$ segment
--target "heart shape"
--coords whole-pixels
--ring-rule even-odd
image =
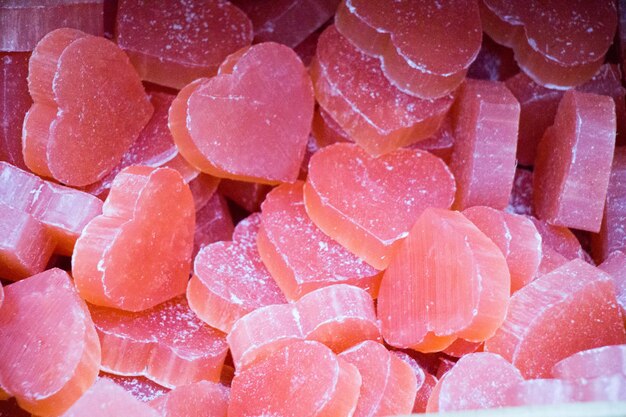
[[[94,218],[85,228],[78,240],[72,258],[72,272],[77,287],[83,298],[92,304],[116,308],[129,311],[141,311],[184,293],[189,275],[194,236],[195,218],[194,201],[188,186],[178,172],[170,168],[152,168],[141,166],[132,166],[122,170],[115,179],[103,208],[103,214]]]
[[[180,99],[177,105],[186,106],[186,112],[170,109],[170,124],[175,141],[182,155],[193,165],[205,172],[220,177],[266,183],[292,182],[296,180],[305,151],[313,115],[314,101],[312,85],[306,69],[295,53],[285,46],[269,42],[255,45],[247,49],[239,51],[227,58],[220,68],[218,76],[196,82],[179,92]],[[183,122],[186,128],[181,132],[180,126]]]

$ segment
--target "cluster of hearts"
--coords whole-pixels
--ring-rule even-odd
[[[155,0],[8,0],[0,3],[0,343],[0,415],[75,416],[369,416],[589,401],[626,401],[626,150],[626,104],[621,71],[626,54],[626,13],[611,0],[341,0]]]

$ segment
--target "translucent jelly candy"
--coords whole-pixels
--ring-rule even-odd
[[[415,223],[408,236],[398,247],[382,279],[378,300],[378,316],[381,321],[383,337],[390,345],[404,348],[408,347],[425,352],[444,349],[458,337],[473,341],[482,341],[492,336],[503,321],[507,310],[510,288],[510,278],[506,261],[499,248],[461,213],[439,209],[427,208]]]
[[[193,197],[195,210],[198,211],[206,206],[215,193],[221,180],[219,178],[206,174],[200,173],[197,177],[188,182],[189,188]]]
[[[356,367],[336,355],[329,349],[320,343],[311,341],[301,341],[292,343],[277,351],[264,360],[237,374],[233,380],[231,388],[231,398],[228,410],[228,417],[264,415],[315,417],[319,416],[338,417],[351,416],[356,406],[361,385],[361,378]]]
[[[58,415],[68,409],[96,379],[100,363],[100,347],[95,329],[84,301],[80,299],[68,274],[60,269],[52,269],[5,287],[5,298],[0,310],[0,332],[3,336],[0,340],[0,389],[17,398],[19,406],[32,413],[42,416]]]
[[[477,1],[448,1],[441,3],[434,3],[426,0],[397,2],[389,0],[374,2],[363,0],[345,0],[339,7],[336,17],[336,25],[340,32],[366,53],[380,58],[382,68],[386,76],[401,90],[421,98],[429,99],[443,96],[456,88],[464,79],[467,69],[476,57],[481,46],[482,32]]]
[[[145,402],[151,401],[165,394],[171,390],[164,387],[142,376],[124,376],[111,374],[100,372],[100,378],[109,379],[122,387],[134,397],[140,401]]]
[[[519,68],[514,59],[513,51],[506,47],[500,45],[495,42],[488,36],[483,36],[482,45],[478,55],[468,69],[467,74],[468,78],[496,81],[504,81],[515,75],[519,72]]]
[[[599,265],[599,268],[610,275],[613,279],[615,286],[617,301],[621,308],[624,319],[626,320],[626,256],[623,252],[617,251],[610,254],[603,263]]]
[[[228,408],[229,389],[221,384],[207,381],[200,381],[195,383],[178,387],[166,394],[150,402],[150,406],[159,411],[162,417],[185,417],[189,416],[202,417],[226,417]]]
[[[537,279],[517,292],[512,297],[506,319],[493,338],[486,341],[485,351],[498,353],[518,367],[525,378],[549,377],[552,366],[560,360],[578,351],[610,344],[624,343],[626,339],[622,318],[615,297],[615,290],[610,276],[581,260],[576,259]]]
[[[142,375],[166,387],[171,388],[204,379],[218,381],[228,348],[224,334],[204,324],[189,307],[184,296],[179,296],[150,309],[135,313],[90,305],[90,311],[101,341],[102,349],[102,363],[101,368],[107,372],[124,375]]]
[[[333,118],[329,113],[320,106],[317,106],[314,114],[312,126],[312,134],[320,148],[332,144],[339,142],[354,142],[354,141]]]
[[[307,214],[303,200],[303,182],[292,184],[283,184],[270,192],[262,206],[262,223],[257,240],[258,250],[264,263],[288,300],[296,300],[305,294],[322,287],[339,283],[347,283],[361,287],[376,296],[380,279],[379,271],[365,263],[328,236],[314,224]]]
[[[34,172],[72,186],[82,186],[98,181],[116,166],[150,118],[153,110],[139,79],[127,56],[113,43],[103,38],[94,37],[73,29],[58,29],[45,36],[38,44],[31,57],[29,67],[29,89],[34,101],[24,120],[23,145],[25,163]]]
[[[68,410],[60,417],[109,417],[123,415],[131,415],[135,417],[159,417],[159,413],[148,405],[139,401],[121,387],[108,379],[100,378],[94,385],[90,387],[80,399]]]
[[[226,200],[219,193],[215,193],[206,205],[196,212],[196,225],[194,235],[194,245],[193,258],[196,256],[201,247],[214,242],[230,240],[234,229],[233,223]]]
[[[179,173],[169,168],[152,168],[140,166],[133,166],[123,169],[114,180],[110,193],[103,207],[103,214],[93,219],[86,227],[77,242],[72,258],[72,270],[75,283],[82,297],[91,303],[131,311],[140,311],[154,306],[184,292],[187,284],[193,246],[195,218],[194,203],[190,192]]]
[[[616,126],[614,101],[608,97],[568,90],[559,104],[554,125],[546,131],[538,147],[534,175],[534,209],[538,217],[552,224],[596,232],[600,230],[604,205],[610,174],[612,156],[614,152]]]
[[[435,133],[452,104],[453,98],[450,94],[435,100],[425,100],[410,96],[400,91],[386,79],[380,67],[378,60],[363,53],[338,32],[333,24],[319,38],[316,56],[312,62],[310,69],[315,88],[316,98],[320,105],[348,134],[357,143],[372,155],[380,155],[428,137]]]
[[[453,150],[455,139],[455,134],[450,115],[449,112],[437,131],[432,136],[408,146],[411,148],[425,150],[442,159],[447,164],[449,164]]]
[[[576,353],[556,363],[552,369],[552,377],[573,380],[584,378],[595,378],[617,374],[621,374],[626,376],[626,345],[612,345],[581,351]]]
[[[542,258],[542,241],[541,236],[531,220],[523,216],[500,211],[484,206],[474,206],[463,211],[464,215],[495,243],[505,256],[511,277],[511,294],[531,282],[535,276]]]
[[[612,43],[617,22],[617,16],[614,2],[605,0],[562,2],[544,2],[537,0],[526,2],[519,2],[507,0],[482,0],[481,18],[485,32],[499,43],[514,48],[515,58],[521,68],[525,72],[539,84],[553,88],[566,89],[583,83],[592,77],[604,62],[604,56]]]
[[[455,144],[451,160],[450,167],[456,179],[458,188],[455,203],[456,208],[462,209],[475,205],[484,205],[503,210],[507,206],[515,172],[515,159],[520,109],[519,103],[503,83],[479,80],[468,80],[461,88],[453,110],[455,133]]]
[[[415,221],[426,207],[449,208],[453,202],[455,190],[454,178],[443,161],[423,150],[401,149],[377,158],[372,157],[355,144],[340,143],[328,146],[320,150],[312,156],[309,166],[309,174],[304,189],[305,203],[307,212],[313,221],[321,230],[374,267],[380,269],[386,268],[389,263],[391,254],[408,232]]]
[[[226,197],[242,208],[252,213],[260,210],[261,203],[264,201],[265,197],[272,187],[266,184],[262,184],[256,183],[222,179],[219,186],[219,191]]]
[[[228,55],[244,47],[249,46],[252,40],[252,25],[249,19],[241,10],[225,0],[205,0],[189,2],[182,0],[168,0],[157,5],[143,1],[119,0],[117,14],[116,42],[127,54],[143,80],[178,89],[199,77],[215,75],[219,66]]]
[[[341,353],[338,357],[356,366],[361,376],[362,381],[359,399],[354,413],[354,417],[371,417],[376,416],[408,414],[412,412],[417,388],[417,382],[414,372],[408,364],[387,350],[382,344],[371,341],[365,341]]]
[[[93,35],[103,35],[103,6],[104,0],[4,0],[0,6],[0,25],[3,29],[0,35],[0,51],[32,51],[40,40],[48,33],[56,29],[65,27],[77,29]]]
[[[506,405],[505,400],[506,391],[513,384],[523,379],[519,371],[499,355],[479,352],[470,354],[461,358],[456,364],[438,383],[437,394],[431,397],[428,404],[428,411],[446,412],[475,409],[496,408]]]
[[[423,370],[416,360],[406,353],[401,351],[391,351],[391,353],[409,365],[416,377],[417,383],[417,389],[412,410],[413,413],[424,413],[425,411],[428,399],[433,388],[437,382],[437,380],[434,376]]]
[[[250,0],[233,0],[233,3],[240,7],[252,21],[254,27],[255,43],[271,41],[281,43],[293,48],[302,42],[312,33],[332,17],[336,10],[339,0],[276,0],[269,2]]]
[[[262,262],[256,246],[256,238],[260,224],[260,214],[257,213],[242,221],[237,225],[231,242],[216,242],[202,248],[196,257],[194,263],[194,273],[187,287],[187,296],[192,310],[206,323],[225,332],[229,332],[234,322],[251,311],[267,305],[286,303],[285,297]]]
[[[507,206],[506,211],[517,214],[526,215],[532,215],[532,196],[533,190],[532,186],[533,180],[533,172],[519,167],[516,170],[508,206]]]
[[[295,53],[285,46],[273,43],[262,43],[238,52],[228,57],[221,67],[217,76],[207,80],[200,79],[183,89],[175,102],[178,107],[170,109],[170,126],[175,141],[181,153],[191,164],[205,172],[219,177],[267,183],[290,182],[297,178],[309,134],[314,105],[314,99],[311,81],[305,68]]]
[[[457,358],[479,351],[482,351],[483,343],[481,342],[470,342],[460,338],[455,340],[452,344],[442,351],[444,354]]]
[[[27,76],[30,53],[0,53],[0,161],[6,161],[25,170],[26,168],[23,158],[21,141],[22,133],[22,123],[25,115],[32,103],[28,90]]]

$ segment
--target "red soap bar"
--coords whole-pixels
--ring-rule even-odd
[[[72,186],[82,186],[93,183],[101,179],[116,166],[149,120],[153,110],[139,78],[124,52],[111,41],[71,29],[58,29],[45,36],[34,50],[29,63],[29,89],[35,103],[28,112],[24,121],[23,148],[26,165],[34,172]]]
[[[454,178],[443,161],[427,152],[410,149],[401,149],[377,158],[372,157],[355,144],[340,143],[325,147],[312,156],[309,166],[309,174],[304,188],[305,206],[312,221],[325,233],[377,269],[384,269],[389,265],[391,253],[407,235],[410,227],[427,207],[449,208],[453,202],[455,190]]]
[[[251,182],[246,182],[226,179],[222,179],[219,186],[219,191],[226,197],[242,208],[252,213],[260,210],[261,203],[264,201],[266,195],[272,188],[270,185]]]
[[[610,275],[613,279],[615,286],[617,301],[622,310],[623,315],[626,321],[626,255],[620,251],[615,251],[609,255],[599,267],[602,270]]]
[[[126,0],[119,0],[117,12],[116,42],[127,54],[143,80],[173,88],[179,89],[197,78],[215,75],[219,66],[228,55],[244,47],[249,46],[252,40],[252,24],[244,12],[226,0],[204,0],[188,2],[183,0],[168,0],[155,4]]]
[[[213,243],[203,247],[195,258],[193,275],[187,287],[187,296],[192,310],[207,324],[228,333],[235,321],[251,311],[267,305],[286,303],[285,297],[263,263],[256,246],[256,239],[261,222],[260,215],[257,213],[241,221],[237,226],[233,235],[233,240]]]
[[[233,223],[226,200],[218,193],[214,193],[205,206],[196,212],[196,225],[194,235],[194,243],[193,258],[195,258],[199,250],[204,246],[215,242],[222,241],[231,240],[234,228]]]
[[[506,211],[517,214],[524,215],[532,215],[533,213],[532,209],[533,179],[533,172],[518,167],[515,172],[511,194],[509,198],[509,202]]]
[[[611,277],[607,274],[581,260],[576,259],[535,280],[512,296],[506,319],[494,337],[485,342],[485,351],[498,353],[518,367],[525,378],[549,377],[552,366],[562,359],[582,350],[612,344],[624,343],[626,339],[623,322],[615,296],[615,290]]]
[[[194,236],[195,212],[192,195],[179,173],[169,168],[152,168],[140,166],[132,166],[122,170],[114,180],[110,193],[103,207],[103,214],[89,222],[76,244],[72,259],[72,270],[76,285],[82,297],[91,303],[131,311],[140,311],[154,306],[177,295],[184,293],[189,275]]]
[[[183,295],[147,310],[136,313],[126,312],[105,307],[89,306],[102,346],[102,369],[107,372],[124,375],[139,375],[144,376],[163,386],[170,388],[202,380],[218,381],[228,348],[225,334],[204,324],[189,307]]]
[[[6,161],[22,169],[26,169],[22,153],[22,126],[24,117],[32,103],[28,90],[28,63],[31,53],[0,53],[0,161]]]
[[[328,236],[312,222],[306,211],[303,199],[303,182],[292,184],[283,184],[270,192],[262,206],[262,223],[257,240],[258,249],[264,264],[276,281],[288,300],[295,300],[312,291],[332,284],[345,283],[361,287],[376,296],[380,279],[380,272],[367,264]]]
[[[353,140],[374,156],[383,154],[426,138],[435,133],[452,104],[453,98],[450,94],[434,100],[426,100],[410,96],[397,89],[384,75],[378,60],[365,54],[358,49],[331,24],[320,36],[315,57],[310,67],[317,101]]]
[[[458,337],[477,342],[490,338],[502,323],[507,309],[510,290],[510,278],[505,258],[499,248],[472,223],[459,212],[430,208],[425,210],[396,251],[392,260],[382,279],[378,300],[378,316],[381,321],[383,337],[388,344],[403,348],[408,347],[425,352],[442,350],[448,346]]]
[[[190,416],[199,417],[226,417],[228,408],[229,389],[222,384],[206,381],[200,381],[195,383],[181,386],[174,389],[168,393],[155,399],[148,404],[158,411],[162,417],[186,417]]]
[[[74,28],[93,35],[103,35],[103,6],[104,0],[4,0],[0,6],[0,25],[3,29],[0,35],[0,51],[32,51],[43,37],[50,32],[59,28]]]
[[[336,355],[329,349],[320,343],[311,341],[301,341],[290,344],[274,353],[264,360],[236,374],[231,387],[231,398],[228,410],[228,417],[271,415],[281,416],[342,417],[351,416],[357,404],[361,385],[361,378],[356,367]]]
[[[514,58],[513,51],[509,48],[502,46],[495,42],[488,36],[483,36],[481,48],[476,58],[467,70],[467,78],[497,81],[504,81],[516,75],[520,70]]]
[[[460,85],[464,78],[468,68],[476,57],[481,46],[482,32],[478,5],[478,1],[447,1],[439,4],[426,0],[418,0],[406,2],[398,2],[391,0],[373,2],[366,0],[344,0],[337,11],[336,22],[338,30],[366,53],[379,58],[386,77],[399,89],[417,97],[428,99],[440,97],[450,92]]]
[[[60,269],[52,269],[5,287],[5,298],[0,310],[0,332],[3,336],[0,340],[0,389],[16,398],[20,407],[34,414],[42,416],[57,416],[69,408],[96,379],[100,364],[100,346],[95,328],[86,305],[79,297],[68,274]]]
[[[382,344],[371,341],[365,341],[341,353],[337,356],[356,366],[361,376],[362,381],[359,399],[354,413],[354,417],[366,417],[408,414],[412,412],[417,390],[417,380],[414,372],[409,364],[387,350]]]
[[[571,380],[576,380],[584,378],[596,378],[618,374],[626,376],[626,344],[619,345],[605,346],[578,352],[556,363],[552,369],[552,377]]]
[[[552,224],[596,232],[600,230],[605,199],[610,175],[612,156],[614,152],[616,126],[614,101],[608,97],[568,90],[560,102],[554,124],[545,133],[538,147],[534,175],[534,207],[537,217]]]
[[[164,387],[142,376],[124,376],[111,374],[100,372],[100,378],[108,379],[120,386],[138,400],[142,402],[149,402],[165,394],[171,390]]]
[[[262,43],[237,52],[227,58],[220,68],[218,75],[210,79],[200,79],[182,89],[170,110],[170,129],[181,154],[194,166],[205,172],[220,177],[273,184],[293,181],[297,178],[309,135],[314,106],[314,97],[310,78],[303,64],[294,52],[285,46],[273,43]]]
[[[450,167],[457,181],[457,193],[455,205],[459,210],[476,205],[484,205],[503,210],[507,206],[512,187],[516,163],[515,159],[520,111],[520,104],[503,83],[479,80],[468,80],[461,88],[453,110],[455,133],[455,144],[451,160]]]

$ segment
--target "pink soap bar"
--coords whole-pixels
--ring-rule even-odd
[[[142,376],[123,376],[100,372],[99,376],[104,379],[108,379],[120,386],[138,400],[142,402],[149,402],[165,394],[171,390],[158,384]]]
[[[249,46],[252,40],[252,24],[244,12],[226,0],[205,0],[189,2],[182,0],[172,0],[162,1],[158,5],[143,1],[119,0],[117,12],[116,42],[127,54],[143,80],[169,87],[179,89],[197,78],[215,75],[219,66],[228,55],[244,47]]]
[[[226,179],[222,179],[219,186],[219,191],[227,198],[235,203],[240,207],[252,213],[260,210],[261,203],[264,201],[265,197],[272,187],[266,184],[262,184],[251,182],[246,182]]]
[[[572,231],[565,227],[552,225],[542,220],[529,216],[542,238],[542,247],[545,252],[546,247],[549,247],[568,260],[579,259],[585,259],[585,253],[581,246],[581,244]]]
[[[206,206],[214,195],[215,195],[221,179],[204,173],[199,173],[198,176],[188,182],[189,187],[192,194],[196,211],[199,211]],[[167,167],[170,164],[166,164]]]
[[[124,375],[142,375],[165,387],[171,388],[204,379],[218,381],[228,348],[224,334],[204,324],[189,307],[184,296],[179,296],[150,309],[135,313],[90,305],[90,311],[102,344],[102,369],[107,372]]]
[[[304,199],[307,212],[313,222],[325,233],[377,269],[385,269],[389,264],[391,255],[408,233],[413,224],[426,208],[431,207],[448,209],[452,204],[456,188],[453,176],[443,161],[427,152],[413,149],[400,149],[377,158],[371,156],[355,144],[339,143],[325,147],[312,156],[309,166],[309,173],[304,189]]]
[[[614,101],[608,97],[574,91],[567,91],[560,102],[554,124],[545,133],[538,147],[534,175],[534,207],[537,217],[552,224],[596,232],[600,230],[604,206],[610,175],[612,156],[614,152],[616,125]]]
[[[362,379],[356,367],[336,355],[329,349],[320,343],[311,341],[301,341],[292,343],[277,351],[264,360],[237,374],[232,383],[228,417],[235,417],[268,415],[281,416],[306,416],[317,417],[328,416],[347,417],[352,415],[358,401]]]
[[[43,37],[50,32],[59,28],[74,28],[93,35],[103,35],[103,6],[104,0],[5,0],[0,5],[0,25],[3,29],[0,35],[0,51],[32,51]]]
[[[455,133],[455,144],[451,160],[450,167],[457,181],[457,194],[455,202],[456,208],[462,209],[476,205],[484,205],[503,210],[507,206],[515,172],[515,159],[520,111],[520,106],[517,100],[503,83],[479,80],[467,80],[461,89],[453,110]]]
[[[372,341],[365,341],[341,353],[337,356],[356,366],[361,376],[362,380],[359,399],[354,413],[354,417],[366,417],[408,414],[412,412],[417,388],[417,380],[413,371],[409,365],[398,357],[387,350],[382,344]]]
[[[162,417],[186,417],[190,416],[199,417],[226,417],[228,408],[229,390],[227,387],[218,383],[206,381],[201,381],[181,386],[174,389],[168,393],[153,400],[148,404],[158,411]]]
[[[453,150],[455,139],[455,132],[449,112],[448,114],[444,119],[438,130],[431,136],[425,139],[410,145],[410,148],[425,150],[442,159],[447,164],[449,164]]]
[[[0,310],[0,332],[3,336],[0,340],[0,389],[16,398],[20,406],[31,413],[42,416],[57,416],[69,408],[96,379],[100,364],[100,346],[95,328],[86,305],[79,297],[68,274],[60,269],[52,269],[5,287],[5,298]]]
[[[233,221],[226,201],[222,195],[215,192],[205,206],[196,212],[196,225],[194,235],[194,244],[193,257],[195,258],[198,252],[203,246],[216,242],[230,240],[234,231]]]
[[[288,300],[295,300],[312,291],[332,284],[343,283],[359,286],[376,296],[380,279],[380,272],[367,264],[324,233],[308,216],[303,201],[303,182],[292,184],[284,184],[271,191],[262,205],[262,221],[257,240],[258,249],[264,264],[276,281]]]
[[[620,251],[615,251],[609,255],[599,267],[600,269],[612,276],[615,286],[617,301],[621,308],[623,315],[626,321],[626,255]]]
[[[80,399],[72,405],[73,406],[60,417],[110,417],[124,415],[131,415],[134,417],[159,417],[159,413],[148,405],[141,402],[128,393],[121,387],[113,382],[105,378],[100,378],[95,384],[90,387]]]
[[[22,146],[21,141],[23,120],[25,115],[32,103],[28,90],[28,62],[31,54],[26,52],[18,53],[2,53],[0,55],[0,161],[6,161],[22,169],[26,169],[22,153]]]
[[[620,344],[626,341],[623,322],[616,300],[613,282],[609,275],[579,259],[576,259],[535,280],[512,296],[506,319],[494,337],[485,342],[485,351],[498,353],[518,367],[525,378],[549,377],[552,366],[557,362],[579,351],[610,344]]]
[[[241,221],[236,227],[232,241],[216,242],[203,247],[195,258],[193,275],[187,287],[187,296],[191,309],[207,324],[228,333],[236,320],[254,310],[267,305],[286,303],[284,295],[262,262],[256,246],[256,239],[261,222],[260,215],[257,213]]]
[[[520,70],[514,58],[513,51],[509,48],[502,46],[495,42],[488,36],[483,35],[482,45],[478,55],[468,69],[467,74],[467,78],[497,81],[504,81],[516,75]]]
[[[409,365],[415,375],[417,383],[417,389],[411,413],[424,413],[426,408],[427,402],[431,392],[437,381],[435,377],[424,370],[414,358],[402,351],[394,351],[391,351],[391,353]]]
[[[320,148],[326,146],[339,142],[354,142],[354,140],[350,137],[330,114],[320,106],[316,106],[316,108],[313,119],[311,135],[312,134]]]
[[[467,69],[476,57],[481,46],[482,34],[478,5],[478,1],[447,1],[443,3],[436,3],[426,0],[399,2],[391,0],[373,2],[366,0],[344,0],[337,11],[336,24],[339,31],[365,52],[380,59],[380,65],[386,76],[399,89],[417,97],[428,99],[440,97],[454,90],[464,79]]]
[[[596,378],[618,374],[626,376],[626,344],[607,346],[581,351],[570,356],[556,363],[552,369],[552,376],[555,378],[574,380],[585,378]]]
[[[251,20],[254,28],[255,43],[270,41],[281,43],[293,48],[297,46],[326,22],[334,16],[339,0],[275,0],[268,2],[253,0],[233,0],[233,3],[240,7],[248,16]]]
[[[408,95],[399,90],[385,78],[378,60],[363,53],[338,32],[333,24],[320,36],[315,57],[311,65],[311,75],[314,82],[316,98],[319,103],[353,140],[374,156],[383,154],[398,148],[426,138],[435,133],[453,102],[453,98],[450,94],[434,100],[426,100]]]
[[[511,194],[509,198],[509,202],[506,211],[517,214],[524,215],[532,215],[533,213],[532,209],[533,177],[533,172],[525,169],[517,167],[515,174]]]

